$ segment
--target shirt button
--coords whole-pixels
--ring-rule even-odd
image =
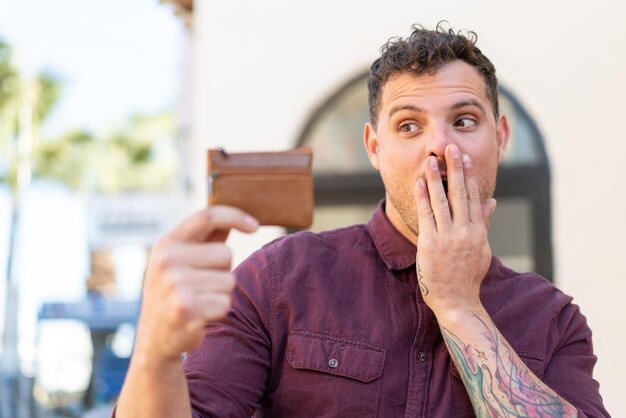
[[[330,368],[334,368],[338,367],[339,363],[338,359],[332,358],[328,361],[328,365]]]
[[[419,361],[423,362],[424,361],[426,360],[426,356],[425,352],[421,351],[420,351],[417,356]]]

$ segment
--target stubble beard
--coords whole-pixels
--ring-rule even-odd
[[[412,185],[402,181],[398,181],[392,177],[386,175],[382,169],[380,173],[386,191],[386,195],[408,229],[417,237],[419,236],[419,229],[417,209],[413,192]],[[479,180],[479,188],[481,204],[485,202],[488,198],[492,197],[495,190],[496,179],[495,174],[491,177],[487,178],[483,178]]]

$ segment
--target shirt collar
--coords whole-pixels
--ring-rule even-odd
[[[385,212],[385,200],[383,199],[379,204],[376,210],[367,224],[368,231],[380,256],[389,270],[403,270],[415,264],[416,260],[416,245],[405,238],[392,224],[389,220]]]

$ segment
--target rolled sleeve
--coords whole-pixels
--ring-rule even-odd
[[[593,371],[597,358],[593,353],[592,334],[585,318],[577,305],[569,303],[556,315],[552,335],[556,347],[551,355],[543,376],[543,382],[578,409],[580,417],[606,417],[610,416],[603,406],[603,402],[599,390],[599,384],[593,377]]]
[[[269,334],[270,263],[262,250],[255,253],[235,270],[237,285],[234,291],[231,311],[223,321],[207,324],[205,337],[201,346],[186,356],[184,363],[194,418],[251,416],[260,404],[268,377],[270,364],[271,346]]]

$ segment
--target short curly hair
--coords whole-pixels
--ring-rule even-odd
[[[392,38],[380,48],[381,56],[371,66],[368,81],[370,120],[373,126],[377,126],[382,87],[394,75],[405,72],[421,75],[427,73],[432,75],[451,62],[457,60],[461,60],[476,68],[485,81],[486,95],[492,104],[494,115],[497,119],[499,115],[496,71],[494,66],[476,45],[477,39],[477,33],[470,31],[456,31],[442,27],[445,22],[440,22],[434,30],[429,30],[420,25],[413,25],[411,35],[405,39],[400,37]]]

